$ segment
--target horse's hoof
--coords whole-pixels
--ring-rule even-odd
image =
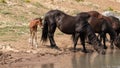
[[[88,51],[86,50],[81,50],[83,51],[81,52],[88,53]]]
[[[78,52],[76,50],[72,50],[72,52],[75,52],[73,53]]]
[[[100,54],[105,55],[106,53],[104,49],[102,50],[101,50],[96,51]]]
[[[105,55],[107,53],[105,51],[101,51],[100,54]]]
[[[112,46],[109,47],[112,49],[114,49],[114,47]]]
[[[51,46],[51,48],[58,49],[58,50],[61,49],[57,46]]]
[[[104,49],[107,49],[107,46],[104,46]]]

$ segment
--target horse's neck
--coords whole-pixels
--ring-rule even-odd
[[[100,42],[95,34],[95,33],[91,27],[89,25],[87,29],[87,34],[89,39],[93,45],[99,45]]]

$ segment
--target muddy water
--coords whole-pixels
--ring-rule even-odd
[[[28,60],[23,61],[11,64],[5,67],[8,68],[120,68],[120,50],[109,50],[108,48],[107,53],[106,55],[100,55],[96,53],[93,53],[89,54],[91,53],[86,54],[82,53],[78,52],[80,53],[74,53],[67,55],[53,56],[47,55],[49,56],[39,57],[35,57]]]

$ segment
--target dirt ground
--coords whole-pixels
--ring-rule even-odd
[[[16,66],[20,64],[23,64],[35,62],[38,63],[36,62],[42,63],[49,62],[50,59],[51,60],[55,62],[58,60],[54,60],[56,56],[57,57],[62,57],[67,55],[68,56],[75,53],[72,51],[73,47],[73,43],[72,42],[71,37],[72,36],[61,33],[57,32],[59,33],[55,33],[55,40],[57,45],[60,49],[61,50],[52,49],[49,47],[50,45],[49,41],[45,43],[44,44],[40,42],[40,33],[38,33],[38,41],[39,45],[38,48],[35,48],[31,46],[30,45],[28,41],[29,39],[29,35],[27,34],[23,35],[16,41],[1,42],[0,53],[0,68],[4,68],[4,67],[8,68],[10,66],[8,65]],[[79,41],[78,42],[77,48],[78,50],[77,52],[80,54],[85,54],[81,51],[82,47]],[[88,50],[92,50],[93,52],[93,50],[92,46],[86,43],[86,46]],[[47,58],[48,60],[43,60]],[[106,44],[109,45],[109,43]]]

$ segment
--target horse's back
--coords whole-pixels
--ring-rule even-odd
[[[51,25],[56,25],[54,26],[58,27],[58,29],[64,33],[68,34],[72,34],[74,31],[75,26],[74,28],[75,24],[75,18],[72,16],[68,15],[63,12],[59,10],[50,10],[50,11],[46,13],[45,18],[45,22],[46,20],[48,24],[49,23]]]
[[[92,16],[97,18],[101,18],[102,16],[99,12],[95,11],[89,11],[88,13]]]

